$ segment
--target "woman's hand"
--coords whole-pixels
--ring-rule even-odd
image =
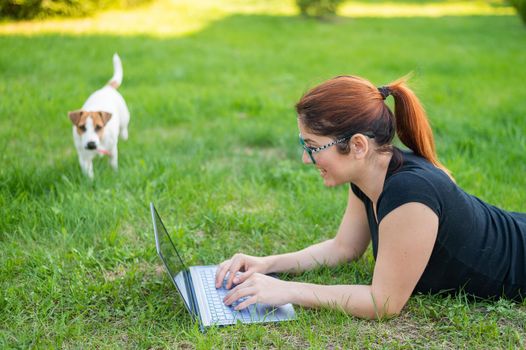
[[[257,272],[262,273],[266,273],[267,267],[266,260],[262,257],[256,257],[238,253],[234,255],[231,259],[225,261],[220,264],[216,272],[216,278],[215,282],[216,288],[220,288],[227,273],[229,273],[226,288],[230,289],[233,283],[238,284],[242,283],[253,274]]]
[[[282,281],[282,280],[259,273],[254,273],[242,283],[238,285],[234,288],[225,296],[224,300],[225,305],[230,305],[241,298],[246,297],[248,298],[235,307],[235,310],[241,310],[255,303],[261,303],[275,306],[279,306],[289,302],[289,293],[291,289],[287,284],[291,282]]]

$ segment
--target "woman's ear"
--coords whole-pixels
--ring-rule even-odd
[[[357,134],[352,137],[350,141],[351,143],[351,151],[357,159],[363,159],[367,153],[369,149],[369,144],[367,139],[364,135],[360,134]]]

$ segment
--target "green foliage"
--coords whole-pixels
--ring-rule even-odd
[[[510,4],[515,7],[524,24],[526,25],[526,0],[509,0]]]
[[[92,14],[99,10],[106,9],[110,7],[122,7],[120,8],[135,6],[151,0],[0,0],[0,17],[7,17],[15,19],[24,19],[41,18],[53,16],[76,17]]]
[[[322,17],[331,15],[335,15],[338,8],[344,0],[296,0],[296,3],[300,10],[301,14],[306,16],[313,17]]]

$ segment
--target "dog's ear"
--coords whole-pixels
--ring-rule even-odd
[[[99,112],[101,116],[102,122],[103,120],[103,122],[105,126],[107,122],[111,119],[112,115],[111,113],[107,112]]]
[[[78,125],[79,122],[81,118],[83,112],[81,110],[77,110],[77,111],[68,112],[68,115],[70,119],[74,125]]]

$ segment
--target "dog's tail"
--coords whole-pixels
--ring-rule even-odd
[[[122,64],[120,58],[116,52],[113,56],[113,59],[114,73],[112,77],[107,84],[108,85],[116,89],[120,86],[122,82],[123,74]]]

